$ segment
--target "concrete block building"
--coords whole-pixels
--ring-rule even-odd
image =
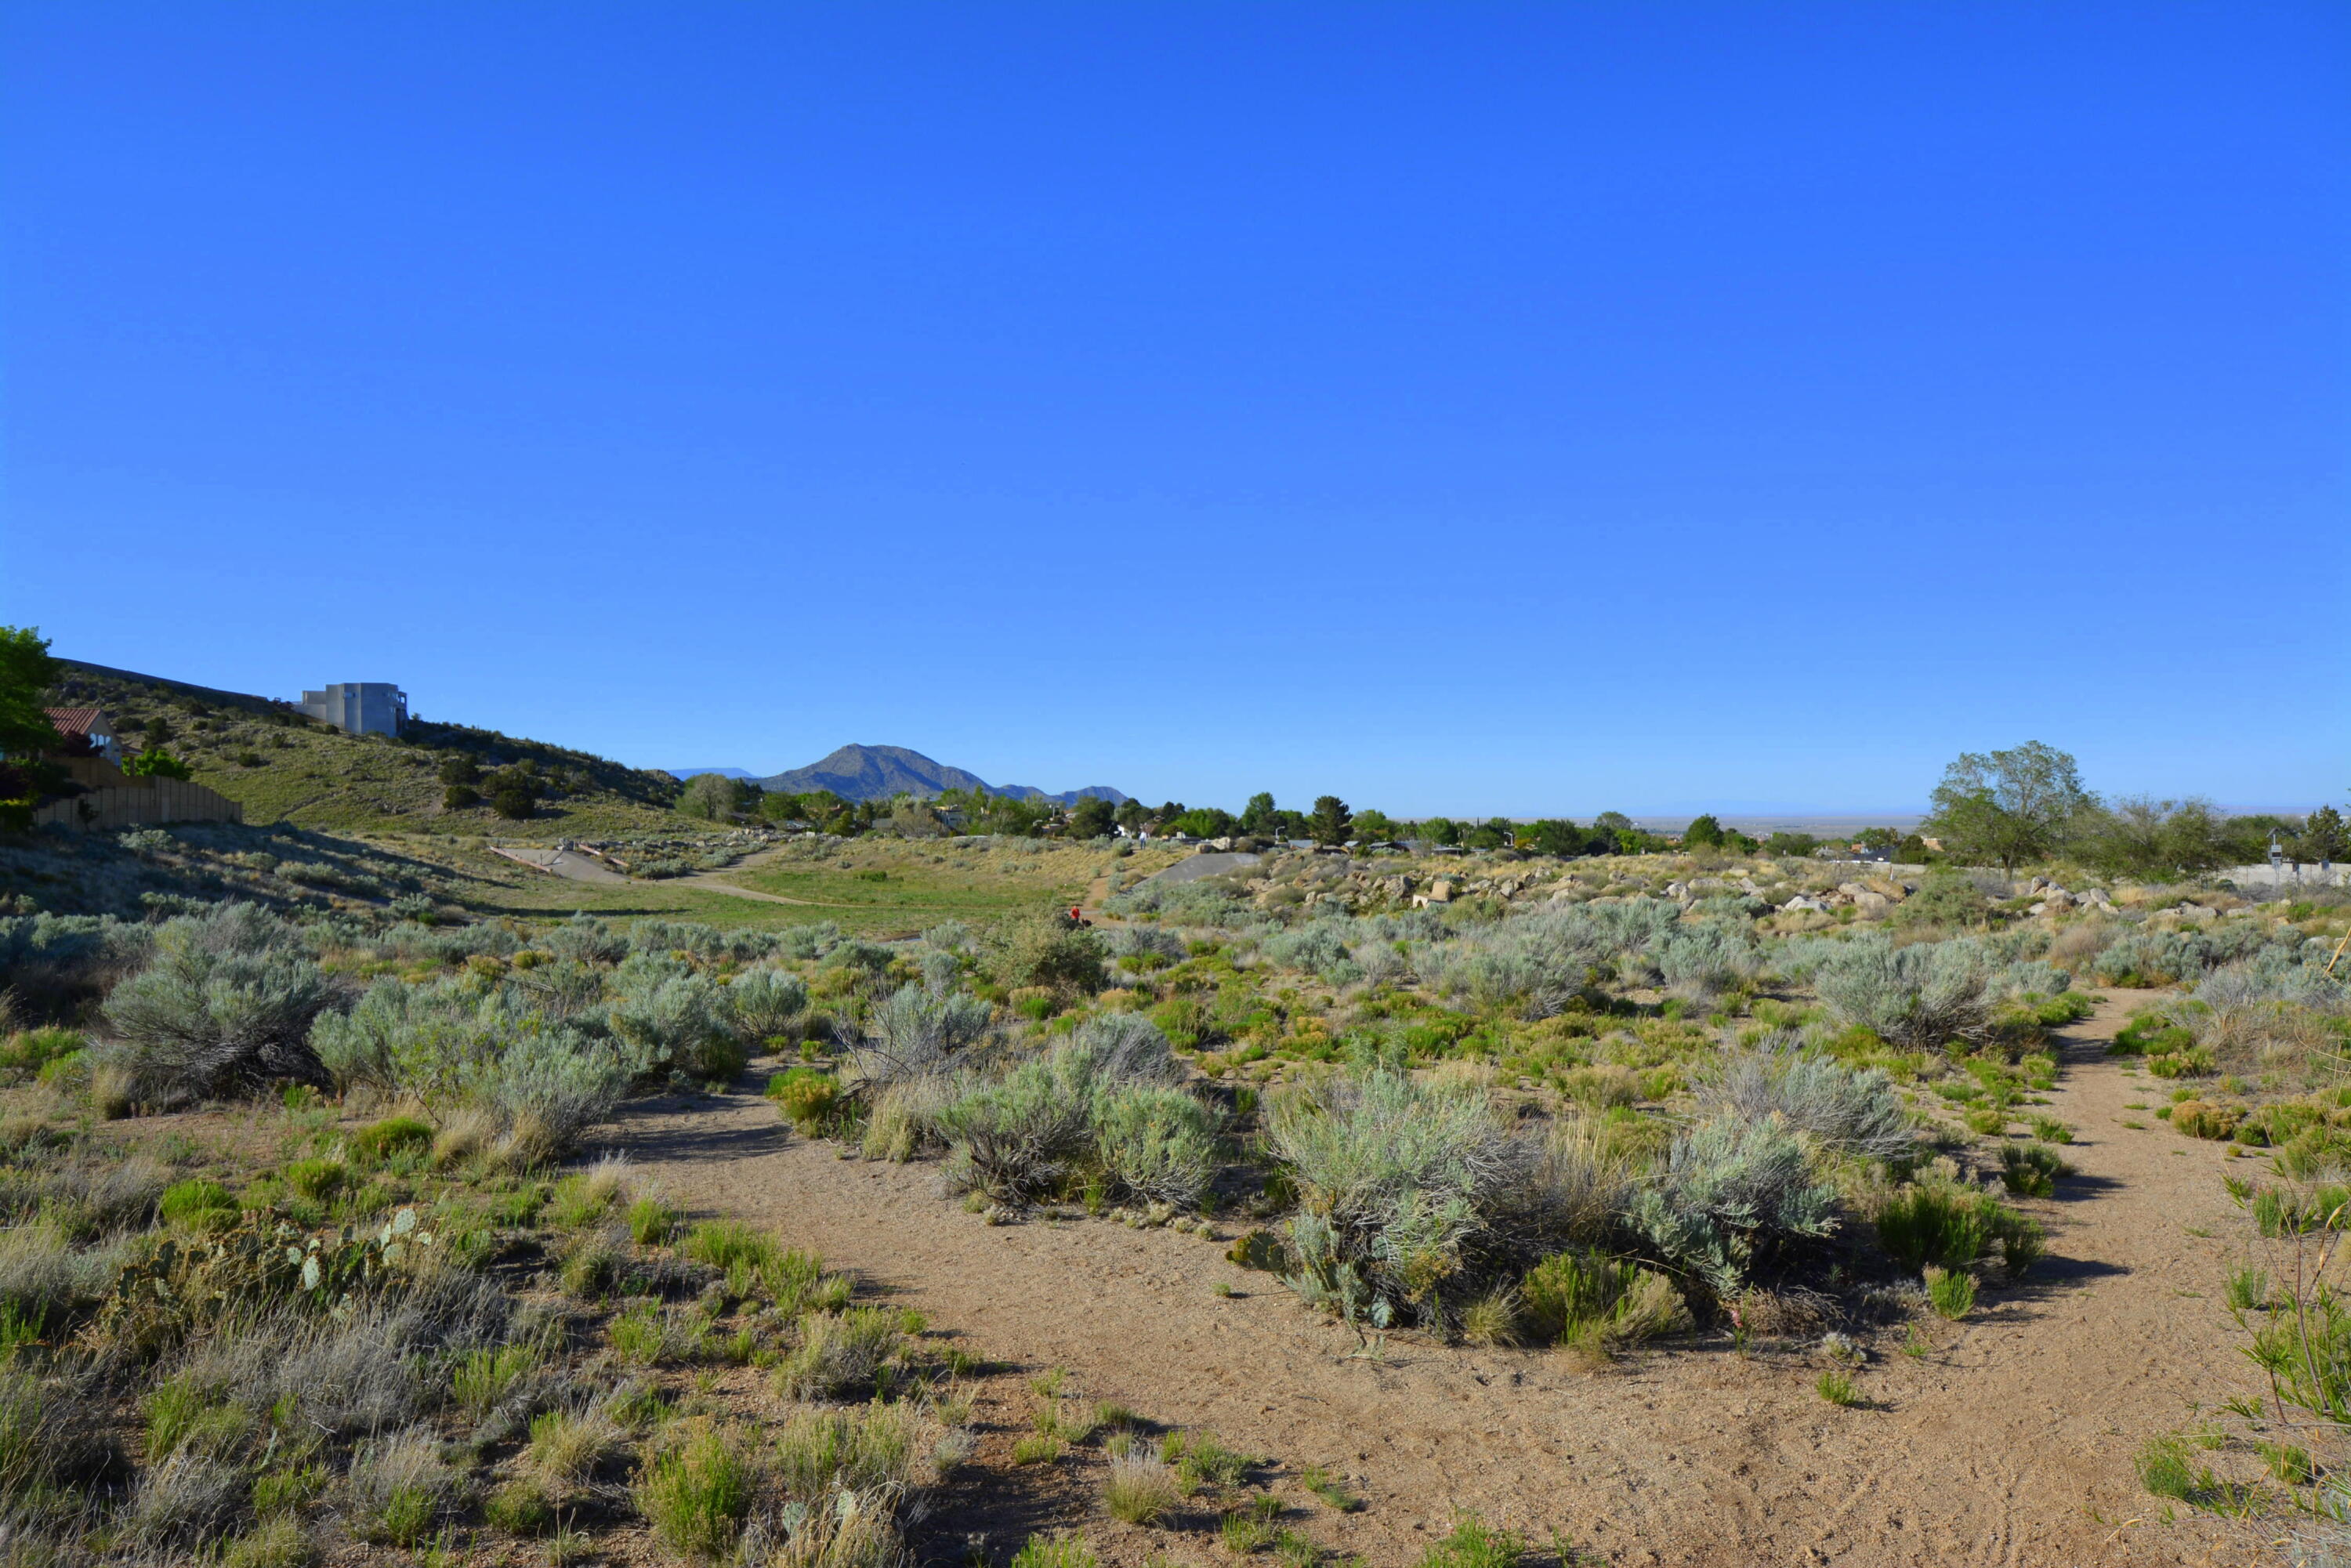
[[[406,694],[391,683],[346,683],[331,685],[321,691],[305,691],[298,710],[352,734],[400,735],[409,716]]]

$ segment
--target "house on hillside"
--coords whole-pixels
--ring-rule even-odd
[[[61,758],[95,758],[119,767],[123,756],[112,724],[100,708],[93,707],[54,707],[44,710],[63,741],[55,753]]]
[[[392,683],[345,683],[330,685],[320,691],[305,691],[298,710],[351,734],[379,734],[396,737],[401,733],[408,719],[408,700],[404,693]]]
[[[108,831],[175,821],[241,822],[242,804],[201,785],[182,779],[126,775],[121,769],[121,747],[110,721],[98,707],[48,708],[45,710],[60,737],[59,744],[40,759],[48,779],[32,816],[33,823],[90,831]]]

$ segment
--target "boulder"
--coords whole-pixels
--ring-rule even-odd
[[[1882,917],[1889,914],[1895,906],[1895,901],[1874,890],[1865,889],[1853,896],[1853,904],[1863,917]]]

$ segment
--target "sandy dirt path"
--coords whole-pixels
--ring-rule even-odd
[[[1868,1408],[1834,1408],[1812,1390],[1824,1362],[1795,1349],[1740,1357],[1719,1343],[1654,1353],[1595,1374],[1548,1352],[1454,1349],[1397,1335],[1379,1361],[1364,1356],[1357,1335],[1311,1314],[1266,1275],[1242,1272],[1200,1239],[1084,1220],[990,1228],[938,1195],[933,1168],[868,1164],[788,1134],[768,1105],[744,1094],[697,1109],[647,1104],[622,1128],[621,1143],[650,1175],[697,1208],[763,1221],[961,1331],[982,1352],[1033,1367],[1065,1366],[1081,1394],[1123,1400],[1159,1421],[1207,1427],[1287,1469],[1322,1462],[1352,1478],[1368,1506],[1305,1521],[1318,1541],[1382,1565],[1412,1563],[1459,1509],[1625,1563],[2051,1564],[2253,1562],[2252,1536],[2197,1515],[2167,1524],[2135,1482],[2130,1458],[2141,1442],[2246,1384],[2219,1286],[2236,1249],[2220,1146],[2182,1138],[2128,1102],[2163,1100],[2101,1051],[2126,1012],[2119,999],[2064,1038],[2067,1071],[2049,1110],[2079,1130],[2068,1155],[2081,1174],[2032,1209],[2051,1227],[2051,1253],[2025,1289],[1990,1291],[1969,1322],[1925,1328],[1932,1351],[1914,1359],[1886,1333],[1860,1380]],[[1084,1526],[1109,1562],[1141,1563],[1168,1539],[1111,1522],[1098,1510]],[[1174,1543],[1179,1558],[1220,1555],[1204,1534]]]

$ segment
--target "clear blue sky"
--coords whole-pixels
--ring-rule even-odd
[[[584,747],[643,765],[798,766],[848,740],[908,745],[998,780],[1222,802],[1332,791],[1395,812],[1908,809],[1956,752],[2042,738],[2076,751],[2093,787],[2306,809],[2351,782],[2351,5],[774,5],[16,4],[1,12],[0,622],[40,624],[64,654],[273,695],[334,680],[398,680],[421,712]]]

